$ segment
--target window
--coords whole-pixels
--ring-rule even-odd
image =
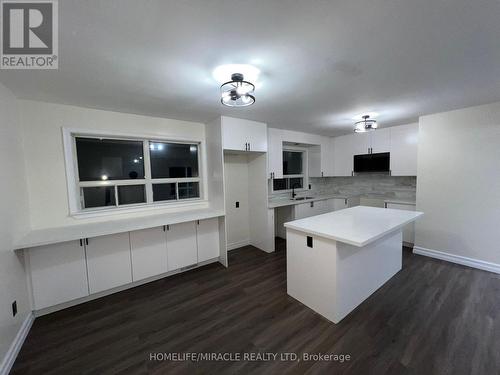
[[[176,142],[139,139],[121,139],[103,138],[91,136],[73,136],[76,157],[75,166],[77,170],[76,177],[79,194],[80,210],[108,209],[117,207],[156,204],[197,199],[201,198],[200,183],[200,144],[191,142]]]
[[[304,170],[305,158],[305,151],[301,150],[285,149],[283,152],[283,178],[279,179],[272,179],[273,187],[273,191],[285,191],[295,189],[303,189],[305,176]]]

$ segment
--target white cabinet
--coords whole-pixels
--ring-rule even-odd
[[[333,139],[329,137],[318,137],[317,141],[319,145],[312,146],[308,148],[308,172],[310,177],[326,177],[334,175],[334,150]]]
[[[198,263],[198,256],[196,230],[196,222],[187,222],[167,226],[167,243],[168,265],[168,270],[171,271]]]
[[[328,200],[322,200],[320,201],[316,201],[298,204],[294,206],[294,219],[296,220],[312,216],[323,214],[331,211],[331,209]]]
[[[268,178],[283,178],[283,145],[282,130],[278,129],[268,128]]]
[[[352,176],[353,168],[353,156],[356,151],[356,145],[354,135],[349,135],[341,136],[333,138],[334,164],[334,170],[335,176]]]
[[[404,245],[413,246],[415,238],[415,223],[413,222],[411,223],[406,225],[403,229],[403,242],[406,244]],[[402,204],[388,203],[384,206],[389,209],[397,209],[402,210],[415,211],[417,206],[408,204]]]
[[[168,272],[166,233],[163,226],[130,232],[130,240],[132,267],[132,275],[133,281],[136,281]]]
[[[51,245],[36,247],[26,250],[29,258],[29,264],[32,286],[32,290],[34,302],[34,309],[37,310],[89,295],[84,245],[82,241],[70,241]]]
[[[220,256],[219,229],[219,221],[217,217],[213,219],[199,220],[196,227],[197,233],[197,239],[198,263],[211,259],[216,258]]]
[[[264,123],[241,119],[223,116],[221,119],[222,125],[222,135],[223,149],[229,150],[246,151],[267,152],[268,147],[267,140],[267,125]]]
[[[131,259],[129,232],[97,237],[88,239],[88,243],[86,247],[89,284],[90,293],[96,293],[132,282]]]
[[[370,136],[370,153],[382,153],[391,151],[391,128],[387,128],[383,129],[379,129],[368,133]]]
[[[347,199],[335,198],[331,199],[329,199],[328,202],[330,209],[330,211],[335,211],[343,209],[348,208],[348,203]]]
[[[417,176],[417,157],[418,135],[418,123],[408,125],[395,127],[391,129],[391,147],[390,168],[393,176]]]

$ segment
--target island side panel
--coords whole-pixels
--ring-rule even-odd
[[[363,247],[358,247],[343,243],[337,242],[337,271],[336,276],[337,294],[335,315],[333,321],[338,322],[347,315],[403,268],[402,267],[402,230],[399,230]]]
[[[287,293],[291,296],[333,322],[335,317],[336,267],[336,241],[326,239],[319,237],[313,236],[312,248],[307,246],[307,238],[308,234],[287,228]]]

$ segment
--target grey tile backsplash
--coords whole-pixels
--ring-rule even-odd
[[[362,175],[364,176],[344,177],[309,178],[309,184],[312,186],[310,192],[315,195],[327,195],[331,194],[348,195],[358,195],[376,198],[389,199],[416,200],[416,176],[408,176],[400,177],[381,175]]]

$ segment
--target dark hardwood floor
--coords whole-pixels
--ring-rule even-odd
[[[286,294],[286,267],[284,243],[279,240],[277,253],[267,254],[249,246],[230,252],[230,268],[215,264],[154,282],[42,317],[37,318],[12,370],[12,374],[245,374],[278,374],[282,373],[311,374],[500,374],[500,276],[404,252],[404,267],[401,271],[340,323],[336,325],[318,315]],[[314,353],[350,355],[350,360],[342,363],[331,361],[170,361],[150,360],[150,353],[184,353],[189,352],[242,353]]]

